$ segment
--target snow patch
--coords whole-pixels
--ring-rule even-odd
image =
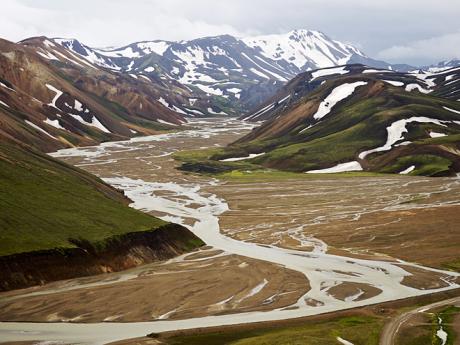
[[[406,85],[405,90],[405,91],[410,92],[416,89],[420,92],[426,94],[430,93],[432,91],[423,88],[418,84],[413,83],[411,84]]]
[[[162,97],[161,96],[158,100],[158,102],[159,102],[163,105],[168,108],[170,108],[170,106],[168,102]]]
[[[85,125],[90,126],[97,128],[102,131],[106,133],[112,133],[94,116],[92,116],[91,121],[92,122],[88,122],[83,119],[80,115],[70,114],[70,113],[68,114],[81,123]]]
[[[415,170],[415,166],[413,165],[404,170],[400,172],[399,173],[399,174],[404,175],[408,174],[414,170]]]
[[[354,345],[354,344],[340,337],[335,338],[342,344],[345,345]]]
[[[61,126],[58,119],[52,120],[48,118],[42,122],[46,122],[45,123],[52,126],[58,129],[66,130],[65,128]]]
[[[165,51],[169,48],[170,44],[167,42],[161,41],[158,41],[154,42],[141,42],[136,45],[146,54],[149,54],[153,52],[159,55],[163,55]]]
[[[249,156],[241,157],[229,158],[221,160],[219,161],[224,162],[231,162],[245,160],[254,158],[265,154],[265,151],[264,153],[252,154],[247,155]]]
[[[46,131],[41,128],[33,123],[27,120],[25,120],[25,123],[37,130],[50,137],[55,140],[59,140],[58,139],[50,134]]]
[[[435,138],[447,136],[446,134],[437,132],[431,131],[429,134],[431,138]]]
[[[329,75],[338,74],[342,75],[350,72],[347,70],[345,70],[345,66],[342,66],[340,67],[331,68],[327,69],[323,69],[312,72],[312,77],[311,81],[320,77]]]
[[[38,54],[44,58],[48,60],[52,60],[61,61],[56,56],[51,53],[47,51],[43,52],[37,51]]]
[[[362,72],[363,74],[374,73],[391,73],[394,71],[387,70],[371,69],[367,69]]]
[[[313,116],[314,119],[318,120],[322,118],[328,114],[337,103],[345,99],[351,95],[355,90],[359,86],[365,85],[368,83],[363,81],[359,81],[352,83],[345,83],[333,89],[331,93],[321,102],[317,111]]]
[[[227,113],[223,112],[224,111],[216,112],[210,107],[208,107],[207,110],[210,114],[219,115],[227,115]]]
[[[404,85],[404,83],[399,81],[386,80],[382,80],[385,82],[391,84],[391,85],[400,87]]]
[[[414,122],[421,123],[431,123],[442,126],[446,126],[441,120],[433,119],[425,117],[410,117],[412,118],[399,120],[394,122],[389,126],[387,128],[387,141],[383,146],[373,149],[361,152],[359,155],[359,159],[364,159],[368,155],[372,153],[386,151],[391,150],[393,145],[397,142],[403,139],[403,133],[407,132],[406,124]]]
[[[5,83],[0,82],[0,86],[5,88],[11,91],[16,92],[15,90],[11,88],[4,84]]]
[[[450,108],[449,108],[445,106],[443,106],[444,109],[454,113],[460,114],[460,111]]]
[[[333,167],[324,169],[314,170],[307,171],[306,173],[313,173],[315,174],[320,173],[318,174],[325,173],[337,173],[341,172],[358,171],[363,171],[362,167],[359,162],[355,161],[350,161],[352,162],[340,163]]]
[[[55,95],[51,102],[48,105],[53,107],[59,110],[61,110],[56,106],[56,102],[58,99],[58,98],[64,93],[53,86],[49,84],[45,84],[46,87],[50,90],[56,93],[55,94]]]

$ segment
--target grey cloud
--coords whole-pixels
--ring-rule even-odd
[[[436,61],[457,54],[454,46],[442,50],[444,54],[429,56],[421,54],[421,50],[415,48],[419,42],[435,37],[445,37],[459,31],[458,18],[460,11],[460,0],[392,0],[380,1],[358,0],[221,0],[92,0],[69,1],[53,0],[2,0],[2,10],[0,14],[0,36],[12,40],[17,40],[36,35],[76,37],[91,45],[98,46],[121,45],[140,40],[160,39],[177,40],[228,33],[239,36],[285,32],[297,28],[303,28],[319,30],[336,39],[354,44],[371,56],[378,57],[386,56],[392,62],[423,63]]]

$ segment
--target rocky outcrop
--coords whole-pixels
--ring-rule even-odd
[[[166,259],[185,253],[204,244],[201,240],[186,228],[177,224],[169,223],[150,231],[128,233],[120,236],[112,237],[102,242],[94,244],[84,240],[72,239],[71,242],[75,244],[76,248],[62,248],[17,254],[0,257],[0,290],[9,290],[43,284],[52,281],[124,270],[143,264]]]

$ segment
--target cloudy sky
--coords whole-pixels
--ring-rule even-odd
[[[91,46],[103,47],[124,45],[135,41],[156,39],[179,40],[227,33],[239,36],[280,33],[299,28],[320,30],[335,39],[356,45],[370,56],[390,62],[410,63],[416,65],[428,64],[460,56],[460,0],[387,0],[383,1],[361,0],[87,0],[72,1],[52,0],[2,0],[0,15],[0,37],[15,41],[32,36],[43,35],[54,37],[74,37]]]

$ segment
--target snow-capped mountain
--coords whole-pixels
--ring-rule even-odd
[[[354,53],[365,57],[365,55],[355,47],[331,39],[321,32],[305,30],[296,30],[285,34],[250,37],[242,39],[247,45],[257,50],[260,50],[265,57],[278,61],[282,60],[291,64],[297,67],[298,72],[310,69],[314,69],[346,64]]]
[[[247,170],[258,170],[262,167],[290,171],[315,173],[340,172],[361,170],[374,172],[434,176],[456,176],[460,171],[459,141],[460,131],[460,67],[433,73],[421,71],[405,73],[384,69],[379,69],[357,64],[344,65],[302,73],[287,84],[273,97],[261,105],[250,114],[245,116],[245,120],[264,123],[230,145],[203,161],[192,162],[184,168],[194,171],[209,167],[214,171]],[[236,166],[233,162],[234,157],[243,157]]]
[[[160,40],[139,42],[115,49],[103,49],[91,48],[74,39],[55,39],[54,41],[91,62],[106,68],[135,75],[142,74],[152,78],[159,78],[164,80],[173,79],[196,91],[221,100],[222,109],[226,109],[226,104],[230,104],[234,111],[246,111],[270,96],[289,80],[304,71],[346,64],[352,62],[364,63],[370,66],[392,68],[389,64],[371,59],[355,47],[332,39],[320,32],[307,30],[295,30],[285,34],[238,38],[228,35],[200,38],[188,41],[173,42]]]
[[[432,65],[424,67],[421,69],[431,72],[437,72],[447,70],[455,67],[460,66],[460,59],[452,59],[450,60],[442,61],[435,65]]]

